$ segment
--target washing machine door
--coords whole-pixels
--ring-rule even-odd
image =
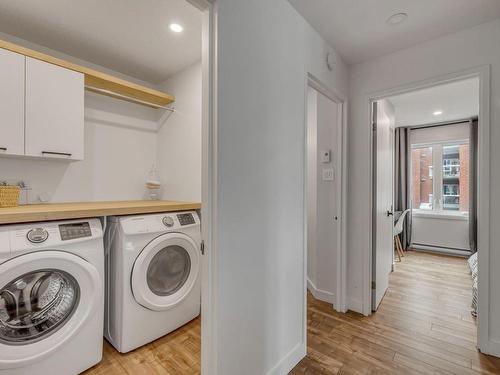
[[[197,280],[199,271],[199,250],[195,242],[185,234],[179,233],[167,233],[156,238],[145,247],[135,261],[132,272],[131,281],[132,290],[135,300],[144,307],[156,311],[162,311],[172,308],[184,300],[191,291]]]
[[[82,328],[93,316],[98,306],[102,304],[103,285],[101,276],[94,266],[78,256],[66,252],[55,251],[41,251],[19,256],[0,264],[0,369],[26,366],[42,359],[56,351],[79,332]]]

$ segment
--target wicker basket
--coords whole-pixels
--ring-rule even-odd
[[[0,186],[0,207],[15,207],[19,205],[19,201],[21,189],[19,186]]]

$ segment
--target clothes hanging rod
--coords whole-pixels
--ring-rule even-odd
[[[103,94],[120,99],[124,99],[124,100],[148,106],[159,109],[163,109],[171,112],[175,112],[175,108],[160,105],[152,103],[139,99],[129,96],[117,93],[113,91],[86,85],[84,88],[92,92]]]

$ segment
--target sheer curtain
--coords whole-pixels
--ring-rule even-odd
[[[411,208],[409,165],[410,159],[410,128],[400,127],[395,129],[395,162],[394,169],[395,173],[394,178],[394,211],[404,211],[407,209]],[[410,212],[403,227],[403,231],[400,236],[400,237],[404,250],[411,244],[411,231],[412,215],[410,210]]]

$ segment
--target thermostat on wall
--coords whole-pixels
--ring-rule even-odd
[[[321,162],[324,163],[330,163],[331,161],[331,150],[322,150],[320,153]]]

